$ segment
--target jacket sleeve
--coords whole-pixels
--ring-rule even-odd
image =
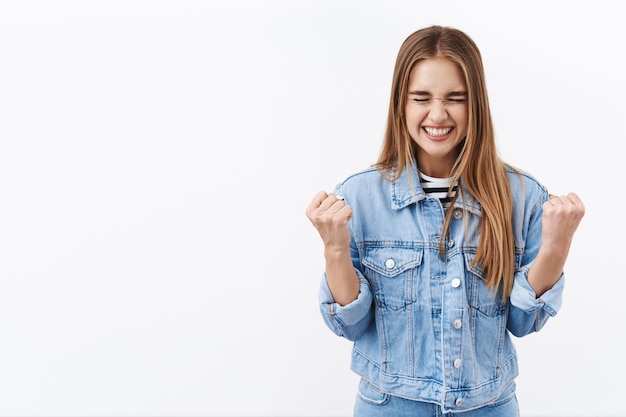
[[[319,296],[320,310],[324,321],[329,328],[337,335],[352,341],[358,340],[367,328],[372,318],[372,311],[371,311],[373,296],[369,282],[367,280],[358,269],[355,269],[360,283],[360,291],[357,299],[346,305],[342,306],[335,302],[328,286],[326,278],[326,274],[324,274],[320,287]]]
[[[543,327],[550,317],[555,316],[561,307],[564,284],[564,275],[562,272],[561,276],[551,289],[547,291],[540,297],[536,298],[535,293],[527,280],[527,269],[523,269],[516,274],[510,300],[510,306],[508,322],[508,329],[516,336],[521,337],[531,333],[539,331]]]
[[[541,330],[550,317],[555,316],[561,307],[565,278],[563,272],[551,289],[547,291],[538,298],[528,282],[528,273],[541,245],[541,237],[543,210],[541,205],[550,198],[547,190],[541,186],[536,193],[530,193],[526,195],[527,211],[528,218],[524,221],[525,226],[525,232],[520,232],[524,237],[521,265],[516,271],[511,295],[508,321],[507,326],[511,333],[519,337]]]

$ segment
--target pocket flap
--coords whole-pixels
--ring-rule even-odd
[[[413,268],[421,264],[423,256],[423,248],[405,247],[399,247],[371,247],[366,249],[365,255],[363,261],[363,265],[387,277],[394,277],[408,269]]]

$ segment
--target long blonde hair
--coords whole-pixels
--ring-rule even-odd
[[[406,124],[405,110],[408,97],[408,86],[410,73],[416,63],[429,58],[444,57],[457,64],[465,78],[468,96],[468,128],[466,138],[459,146],[459,153],[451,173],[453,184],[461,182],[467,188],[470,198],[479,202],[482,208],[481,234],[474,262],[483,268],[487,285],[492,288],[501,288],[503,299],[508,298],[512,289],[515,266],[515,246],[512,224],[512,198],[505,164],[498,156],[487,91],[481,54],[472,39],[460,30],[439,26],[432,26],[415,31],[403,43],[398,53],[393,76],[386,130],[378,161],[374,164],[388,181],[394,181],[410,164],[416,164],[417,144],[410,136]],[[452,210],[446,216],[439,250],[443,254],[443,242],[449,230]]]

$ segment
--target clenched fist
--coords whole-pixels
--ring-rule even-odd
[[[350,206],[346,204],[342,197],[324,191],[320,191],[314,197],[306,210],[306,215],[317,230],[320,235],[327,250],[332,249],[346,249],[350,243],[350,237],[347,224],[352,216],[352,210]]]
[[[550,195],[550,200],[543,204],[542,237],[542,244],[549,245],[569,247],[573,238],[575,232],[585,212],[585,207],[578,195],[572,192],[566,195],[557,196],[555,195]]]

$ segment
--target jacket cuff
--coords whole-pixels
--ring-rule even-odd
[[[343,306],[335,302],[329,289],[325,272],[320,286],[319,297],[320,307],[323,313],[333,320],[345,326],[353,326],[359,324],[368,314],[370,310],[373,298],[370,286],[368,281],[359,271],[355,269],[359,278],[360,288],[360,292],[355,300]]]
[[[562,302],[564,285],[564,274],[561,275],[553,287],[537,298],[533,289],[528,282],[527,277],[527,271],[516,274],[514,283],[510,298],[511,304],[523,311],[530,313],[542,309],[546,311],[551,316],[555,316],[562,306]]]

